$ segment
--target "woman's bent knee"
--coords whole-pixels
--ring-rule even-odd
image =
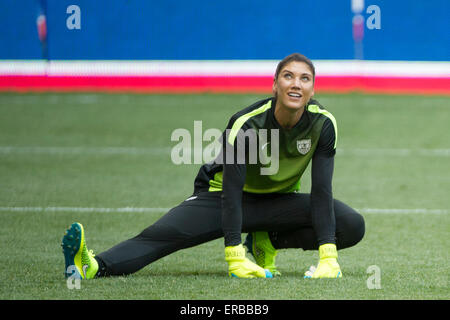
[[[342,203],[338,203],[335,207],[336,219],[336,233],[338,245],[341,249],[353,246],[360,242],[363,238],[365,234],[365,221],[362,215],[353,209]]]

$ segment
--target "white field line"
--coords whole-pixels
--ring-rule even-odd
[[[446,148],[438,149],[423,149],[393,148],[368,148],[364,149],[360,148],[350,149],[341,149],[337,148],[337,154],[344,155],[369,156],[377,155],[382,156],[421,156],[442,157],[446,157],[450,156],[450,149],[444,149]]]
[[[422,208],[414,209],[391,209],[371,208],[363,208],[359,209],[354,209],[357,211],[361,213],[362,214],[439,214],[448,214],[450,210],[444,209],[426,209]]]
[[[54,147],[32,146],[0,146],[0,154],[29,154],[72,155],[119,155],[170,155],[172,148],[177,144],[173,141],[173,145],[168,147],[151,147],[147,148],[133,147]],[[347,149],[337,148],[338,155],[347,156],[397,156],[401,157],[412,156],[439,157],[450,157],[450,148],[434,149],[423,149],[393,148],[365,148],[367,149],[357,148]],[[202,151],[194,148],[192,151]]]
[[[75,212],[82,213],[86,212],[107,213],[111,213],[115,212],[120,213],[145,213],[166,212],[170,210],[170,208],[138,208],[134,207],[112,208],[84,207],[0,207],[0,212],[63,212]]]
[[[88,213],[92,212],[101,213],[163,213],[168,212],[171,208],[157,208],[135,207],[109,208],[93,207],[0,207],[0,212],[63,212]],[[354,209],[363,214],[419,214],[444,215],[449,213],[449,210],[445,209],[427,209],[423,208],[413,209],[393,209],[371,208]]]
[[[165,154],[170,155],[171,147],[153,147],[149,148],[127,147],[59,147],[25,146],[21,147],[15,146],[0,146],[0,154],[43,154],[58,155],[56,154],[65,155],[119,155],[117,154],[126,155],[163,155]]]

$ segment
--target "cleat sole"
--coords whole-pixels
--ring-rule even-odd
[[[81,245],[81,229],[78,223],[74,223],[67,231],[63,237],[61,246],[62,245],[65,262],[65,272],[64,272],[66,279],[73,274],[71,273],[67,273],[68,268],[71,266],[76,266],[75,261],[75,257],[78,252]],[[78,267],[74,269],[77,270],[80,277],[81,277]]]

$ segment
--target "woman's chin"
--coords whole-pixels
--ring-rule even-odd
[[[299,110],[303,108],[305,104],[303,101],[285,101],[284,100],[283,105],[286,109],[291,111],[294,112]]]

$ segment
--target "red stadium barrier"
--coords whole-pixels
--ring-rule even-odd
[[[0,91],[29,92],[124,92],[147,93],[201,93],[205,92],[218,93],[271,93],[273,78],[272,73],[264,72],[253,76],[247,69],[244,74],[232,70],[227,74],[223,69],[211,71],[207,68],[196,74],[191,74],[191,71],[164,70],[158,69],[141,72],[118,71],[110,66],[97,70],[96,67],[84,66],[82,71],[72,68],[62,70],[56,68],[50,73],[43,68],[36,71],[26,71],[9,70],[0,73]],[[395,72],[389,71],[387,75],[370,72],[364,75],[359,75],[341,68],[340,71],[333,70],[325,74],[317,73],[315,87],[316,92],[323,92],[346,93],[353,92],[399,94],[415,94],[450,95],[450,77],[446,73],[421,76],[413,76],[409,74],[396,76]]]

